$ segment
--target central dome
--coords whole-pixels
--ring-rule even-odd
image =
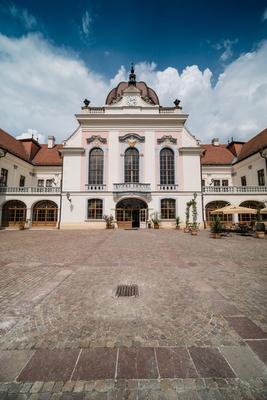
[[[135,86],[140,92],[142,99],[148,103],[152,104],[153,105],[159,105],[159,101],[158,97],[156,93],[152,88],[148,87],[146,83],[142,81],[136,82],[135,79],[134,69],[133,65],[131,69],[131,73],[129,76],[129,81],[127,82],[121,82],[114,88],[110,91],[106,99],[106,104],[109,105],[116,103],[122,98],[124,90],[128,88],[130,86]]]

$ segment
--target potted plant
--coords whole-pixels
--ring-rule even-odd
[[[186,219],[185,223],[186,225],[184,229],[184,233],[188,233],[190,232],[189,223],[190,207],[190,202],[187,202],[186,210],[185,215]]]
[[[220,218],[217,214],[213,220],[211,230],[211,237],[217,239],[221,238],[222,227]]]
[[[152,217],[151,215],[151,219],[153,223],[154,229],[159,229],[160,221],[158,213],[156,212]]]
[[[106,223],[106,229],[114,229],[114,219],[113,215],[104,215],[104,217],[103,217]]]
[[[25,228],[25,221],[23,220],[22,219],[19,223],[19,230],[24,230]]]
[[[265,234],[265,224],[262,222],[257,222],[255,226],[255,233],[257,238],[264,238]]]
[[[192,212],[193,222],[191,230],[191,235],[197,235],[198,233],[197,215],[197,209],[196,196],[193,196],[195,197],[191,200]]]
[[[180,230],[180,218],[178,217],[175,218],[176,224],[176,230]]]

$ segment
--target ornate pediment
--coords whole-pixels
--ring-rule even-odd
[[[102,144],[106,144],[107,143],[107,139],[102,137],[99,135],[94,135],[89,138],[87,138],[87,144],[91,144],[92,143],[97,147],[98,147]]]
[[[119,136],[119,142],[123,143],[127,142],[128,143],[130,147],[134,147],[137,142],[141,143],[145,142],[145,136],[141,136],[135,133],[130,133],[132,134],[126,134],[122,136]]]
[[[165,135],[161,137],[162,138],[157,139],[157,143],[160,144],[177,144],[177,139],[173,137],[170,135]]]

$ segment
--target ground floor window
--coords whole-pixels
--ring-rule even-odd
[[[16,200],[12,200],[5,203],[2,210],[2,224],[5,228],[6,227],[14,225],[18,225],[21,221],[25,221],[26,219],[26,205],[21,201]]]
[[[88,201],[88,219],[102,219],[103,217],[103,201],[100,199],[91,199],[89,200]]]
[[[208,203],[205,208],[206,210],[206,220],[209,225],[212,224],[213,219],[214,221],[215,215],[213,214],[211,214],[211,212],[217,209],[219,209],[228,205],[229,205],[229,203],[225,201],[214,201],[209,203]],[[222,222],[227,223],[232,223],[233,219],[232,215],[230,214],[218,214]]]
[[[161,218],[164,219],[175,219],[176,215],[176,203],[174,199],[165,199],[161,200]]]
[[[35,225],[47,225],[51,226],[56,225],[57,221],[58,208],[56,204],[53,201],[45,200],[36,203],[33,208],[32,224]]]
[[[258,217],[258,215],[256,214],[239,214],[238,217],[239,222],[245,222],[250,224],[254,224],[256,221]],[[248,200],[250,201],[245,201],[240,204],[241,207],[246,207],[259,210],[265,207],[264,204],[258,201]],[[267,220],[267,215],[261,214],[260,215],[260,219],[263,220]]]

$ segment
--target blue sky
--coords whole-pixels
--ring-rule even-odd
[[[109,89],[121,78],[127,77],[129,65],[134,60],[138,74],[157,90],[163,102],[170,103],[175,97],[179,97],[192,117],[189,127],[200,139],[218,135],[225,139],[231,135],[242,137],[252,136],[257,130],[267,126],[267,118],[259,117],[263,113],[255,110],[255,98],[259,103],[257,109],[265,108],[267,95],[267,61],[264,69],[263,61],[267,36],[267,1],[204,1],[200,2],[156,1],[106,1],[102,0],[86,1],[23,1],[0,0],[0,68],[4,73],[6,87],[2,88],[6,97],[10,96],[10,103],[15,96],[21,96],[17,99],[18,121],[11,117],[12,110],[5,104],[0,116],[0,126],[14,134],[20,134],[30,128],[45,136],[55,130],[61,140],[76,126],[72,115],[79,110],[80,103],[85,95],[101,105]],[[238,99],[234,92],[241,75],[244,89],[249,82],[254,96],[249,112],[244,105],[244,110],[226,128],[227,108],[222,105],[227,102],[226,87],[233,91],[234,101],[228,113],[240,105],[239,99],[245,95],[240,91]],[[61,120],[69,120],[67,124],[54,116],[56,106],[62,112],[62,97],[70,100]],[[215,96],[221,108],[203,109],[194,99],[197,94],[202,102],[212,105]],[[38,112],[37,100],[41,96],[40,107],[48,113],[48,118],[43,119]],[[255,55],[256,60],[252,66],[247,54]],[[77,80],[76,91],[69,80]],[[60,95],[56,83],[59,79],[63,81],[60,86]],[[62,70],[60,77],[57,67],[60,63]],[[75,74],[74,64],[79,72]],[[16,72],[22,78],[20,83]],[[64,73],[68,77],[63,80]]]

